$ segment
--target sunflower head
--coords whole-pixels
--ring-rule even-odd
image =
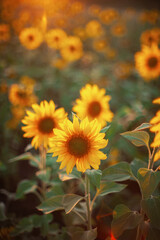
[[[46,37],[46,39],[45,37],[47,43],[50,48],[59,49],[63,46],[63,44],[67,37],[67,35],[62,29],[56,28],[58,29],[53,29],[47,32]]]
[[[87,116],[90,121],[95,119],[95,117],[98,121],[102,126],[102,127],[106,125],[106,122],[111,122],[112,118],[113,118],[113,114],[110,109],[109,104],[110,96],[106,95],[105,94],[105,89],[99,89],[97,85],[93,85],[87,84],[85,87],[80,90],[80,99],[77,99],[76,102],[75,106],[73,107],[73,111],[76,112],[80,119],[84,119]]]
[[[152,46],[142,46],[142,51],[136,53],[135,56],[135,62],[136,68],[139,73],[144,79],[149,81],[150,80],[158,78],[160,75],[160,50],[156,44],[152,44]]]
[[[13,105],[17,105],[25,107],[27,106],[31,106],[32,104],[37,102],[37,97],[34,95],[33,90],[34,89],[27,88],[23,85],[19,84],[12,84],[9,91],[9,96],[8,96],[10,101]]]
[[[66,119],[64,123],[60,124],[61,129],[54,129],[54,136],[50,140],[50,152],[53,152],[53,156],[58,156],[57,162],[61,162],[60,169],[66,167],[67,174],[71,173],[74,166],[76,165],[78,171],[84,172],[92,167],[95,169],[98,169],[100,164],[100,160],[106,159],[106,155],[98,149],[105,148],[108,142],[105,138],[104,140],[105,134],[100,132],[101,126],[96,119],[90,122],[89,123],[88,118],[86,118],[80,122],[79,122],[78,118],[75,114],[73,118],[73,124],[70,120]]]
[[[62,48],[61,48],[60,52],[64,60],[67,60],[65,61],[69,62],[75,61],[81,58],[83,54],[83,45],[80,39],[81,38],[79,38],[75,36],[72,36],[68,37],[64,43]]]
[[[32,28],[26,28],[21,31],[19,37],[19,39],[22,45],[28,49],[31,50],[38,48],[41,44],[43,40],[43,37],[41,32],[36,28],[30,27]]]
[[[33,138],[32,142],[31,142],[34,147],[37,148],[41,146],[41,145],[47,149],[49,141],[49,137],[53,137],[53,129],[56,128],[60,128],[60,124],[67,116],[63,108],[55,109],[55,105],[53,101],[51,100],[50,102],[44,101],[41,102],[40,105],[36,104],[33,104],[32,107],[33,111],[27,111],[27,117],[26,115],[22,121],[22,122],[25,126],[22,127],[22,130],[25,132],[24,137],[31,138]]]

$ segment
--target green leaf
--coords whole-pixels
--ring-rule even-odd
[[[123,204],[120,204],[116,206],[113,212],[113,218],[114,220],[117,219],[123,215],[129,212],[131,212],[131,211],[127,206]]]
[[[102,171],[101,170],[97,170],[94,169],[90,170],[86,170],[85,174],[87,175],[91,183],[99,189],[100,187],[100,183],[102,175]]]
[[[154,172],[153,170],[145,168],[142,168],[138,170],[138,172],[137,176],[140,186],[143,197],[144,198],[149,198],[155,190],[157,186],[160,181],[160,172]]]
[[[84,197],[74,194],[66,194],[65,196],[64,194],[63,203],[63,204],[66,214],[70,213],[75,206],[82,200],[84,199]]]
[[[47,153],[46,156],[46,166],[48,167],[52,167],[53,169],[57,169],[58,171],[59,167],[59,163],[55,162],[57,161],[57,157],[52,157],[53,154],[51,153]]]
[[[5,204],[2,202],[0,202],[0,221],[2,221],[6,220],[5,209]]]
[[[123,190],[127,185],[123,184],[115,183],[116,182],[112,182],[106,181],[108,182],[102,182],[100,186],[100,189],[97,191],[98,195],[103,196],[107,195],[107,194],[119,192]]]
[[[47,214],[43,215],[42,216],[42,222],[40,228],[41,226],[41,232],[43,237],[47,236],[49,231],[49,224],[52,220],[53,218],[54,217],[50,214],[45,215]]]
[[[131,163],[130,165],[131,167],[132,172],[137,179],[137,174],[139,169],[142,168],[147,168],[147,163],[139,159],[135,158]]]
[[[149,123],[143,123],[135,129],[132,131],[139,131],[150,128],[152,125]]]
[[[100,130],[102,131],[99,132],[103,133],[106,133],[110,127],[112,125],[109,125],[107,126]]]
[[[97,236],[97,228],[94,229],[85,231],[77,231],[72,234],[72,239],[81,240],[95,240]]]
[[[65,172],[60,172],[59,175],[60,180],[61,178],[61,181],[67,181],[73,179],[80,179],[81,177],[81,172],[77,171],[76,168],[73,168],[72,173],[68,174],[64,171]]]
[[[121,135],[127,139],[133,144],[136,146],[140,147],[141,146],[147,146],[148,148],[149,144],[149,134],[147,132],[143,131],[137,131],[133,130],[135,131],[130,131],[122,133]]]
[[[40,204],[37,208],[38,210],[42,211],[46,214],[56,211],[65,209],[64,208],[62,203],[63,197],[63,195],[58,195],[60,196],[54,196],[50,198],[49,198]]]
[[[123,181],[127,180],[131,178],[133,174],[132,175],[131,169],[129,163],[125,162],[121,162],[119,163],[114,165],[107,168],[103,170],[102,174],[102,178],[103,180],[116,181]]]
[[[51,170],[52,169],[48,168],[45,170],[41,170],[36,172],[36,176],[42,181],[48,183],[51,176]]]
[[[32,218],[31,217],[27,217],[22,219],[21,220],[16,227],[13,232],[13,236],[16,236],[22,233],[27,232],[31,232],[34,227]]]
[[[27,153],[22,154],[16,157],[9,160],[10,163],[17,162],[15,161],[29,160],[33,161],[36,165],[38,168],[40,165],[40,163],[37,158],[34,157],[31,153],[27,152]]]
[[[142,200],[141,206],[142,204],[142,209],[143,209],[147,216],[150,220],[150,222],[152,226],[152,227],[159,228],[160,230],[160,196],[153,197],[153,195],[151,198]]]
[[[114,212],[112,224],[111,225],[112,231],[115,237],[118,238],[125,230],[129,229],[133,229],[137,227],[137,226],[143,219],[142,215],[137,212],[135,212],[131,211],[128,207],[122,204],[120,204],[116,206],[113,212]]]
[[[37,187],[36,182],[31,180],[24,180],[20,182],[17,189],[16,193],[16,197],[17,199],[25,197],[24,196],[24,195],[35,191]]]

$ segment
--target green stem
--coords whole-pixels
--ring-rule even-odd
[[[41,145],[39,149],[40,151],[40,155],[41,169],[39,170],[43,170],[42,171],[46,169],[46,149],[42,146]],[[42,188],[42,193],[44,200],[45,198],[46,184],[42,181],[41,186],[42,184],[41,190]]]
[[[86,187],[85,192],[86,198],[87,210],[88,224],[88,230],[91,230],[92,229],[91,222],[91,212],[90,203],[91,205],[90,196],[90,182],[88,177],[85,173],[85,184],[86,182],[85,187]]]

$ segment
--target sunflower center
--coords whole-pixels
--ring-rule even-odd
[[[153,68],[157,66],[158,61],[156,57],[150,57],[148,60],[148,66],[151,68]]]
[[[45,134],[45,133],[47,134],[51,133],[54,127],[55,127],[55,123],[53,119],[50,117],[46,117],[42,119],[39,121],[38,127],[39,131]]]
[[[34,39],[33,35],[29,35],[28,37],[29,41],[33,41]]]
[[[81,136],[73,136],[68,142],[67,144],[68,150],[70,154],[75,156],[76,157],[82,157],[88,153],[89,149],[89,144],[87,139]]]
[[[57,35],[56,37],[55,35],[54,40],[58,42],[59,41],[59,37]]]
[[[70,47],[70,51],[73,52],[77,49],[72,45]]]
[[[21,98],[25,99],[27,96],[26,92],[23,90],[19,90],[17,93],[18,97]]]
[[[90,116],[95,117],[96,117],[100,114],[101,110],[101,106],[99,102],[98,101],[94,101],[90,103],[88,108],[88,112]]]

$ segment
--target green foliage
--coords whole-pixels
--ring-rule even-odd
[[[103,170],[102,175],[102,180],[115,181],[123,181],[131,178],[133,175],[131,171],[131,169],[129,163],[125,162],[121,162],[119,163],[114,165],[107,168]]]
[[[94,229],[85,231],[83,230],[75,231],[72,235],[72,239],[81,240],[95,240],[97,236],[97,230],[96,228]]]
[[[90,181],[95,187],[99,189],[100,187],[100,183],[102,175],[102,171],[101,170],[97,170],[93,169],[91,170],[86,170],[85,174],[87,175]]]
[[[59,177],[61,181],[66,181],[74,179],[80,179],[81,177],[81,172],[77,171],[77,169],[75,168],[73,168],[72,173],[68,174],[67,175],[66,171],[60,171],[59,173]]]
[[[84,199],[84,197],[74,194],[67,194],[65,195],[64,195],[62,203],[64,207],[66,214],[70,213],[72,210],[80,201]]]
[[[53,218],[51,214],[47,214],[49,215],[34,215],[21,219],[21,221],[17,224],[15,230],[14,228],[13,236],[16,236],[25,232],[30,232],[34,229],[32,228],[41,228],[41,230],[42,236],[46,236],[48,233],[49,228],[49,224],[52,220]]]
[[[160,181],[160,172],[154,172],[153,170],[145,168],[140,168],[137,175],[140,186],[140,187],[142,194],[143,198],[147,198],[151,196],[154,192],[157,187],[157,186]]]
[[[16,194],[16,198],[18,199],[23,198],[25,194],[36,192],[34,191],[37,189],[37,185],[35,181],[31,180],[24,180],[20,182],[17,188]]]
[[[133,130],[135,131],[130,131],[122,133],[120,134],[127,139],[133,144],[136,146],[140,147],[141,146],[147,146],[148,148],[149,144],[149,134],[147,132],[143,131],[139,131]]]
[[[142,215],[137,212],[133,211],[132,211],[126,206],[122,204],[120,204],[116,206],[114,210],[112,225],[112,231],[115,237],[118,238],[125,230],[129,229],[133,229],[137,227],[140,222],[141,222],[143,218]]]
[[[98,195],[100,196],[104,196],[110,194],[110,193],[114,193],[122,191],[127,185],[123,184],[121,184],[113,182],[106,181],[105,183],[105,181],[101,183],[100,188],[98,191]]]
[[[147,168],[147,163],[146,162],[136,158],[131,162],[130,166],[133,174],[137,179],[137,174],[139,169],[142,168]]]
[[[153,228],[156,228],[160,230],[160,211],[159,213],[160,205],[160,196],[151,196],[150,198],[142,200],[141,206],[142,204],[142,209],[143,209],[147,216],[150,220],[150,223]]]
[[[37,208],[38,210],[42,211],[46,214],[48,214],[55,211],[59,210],[63,210],[64,209],[63,202],[63,195],[58,195],[60,196],[54,196],[50,198],[47,199],[40,204]]]

